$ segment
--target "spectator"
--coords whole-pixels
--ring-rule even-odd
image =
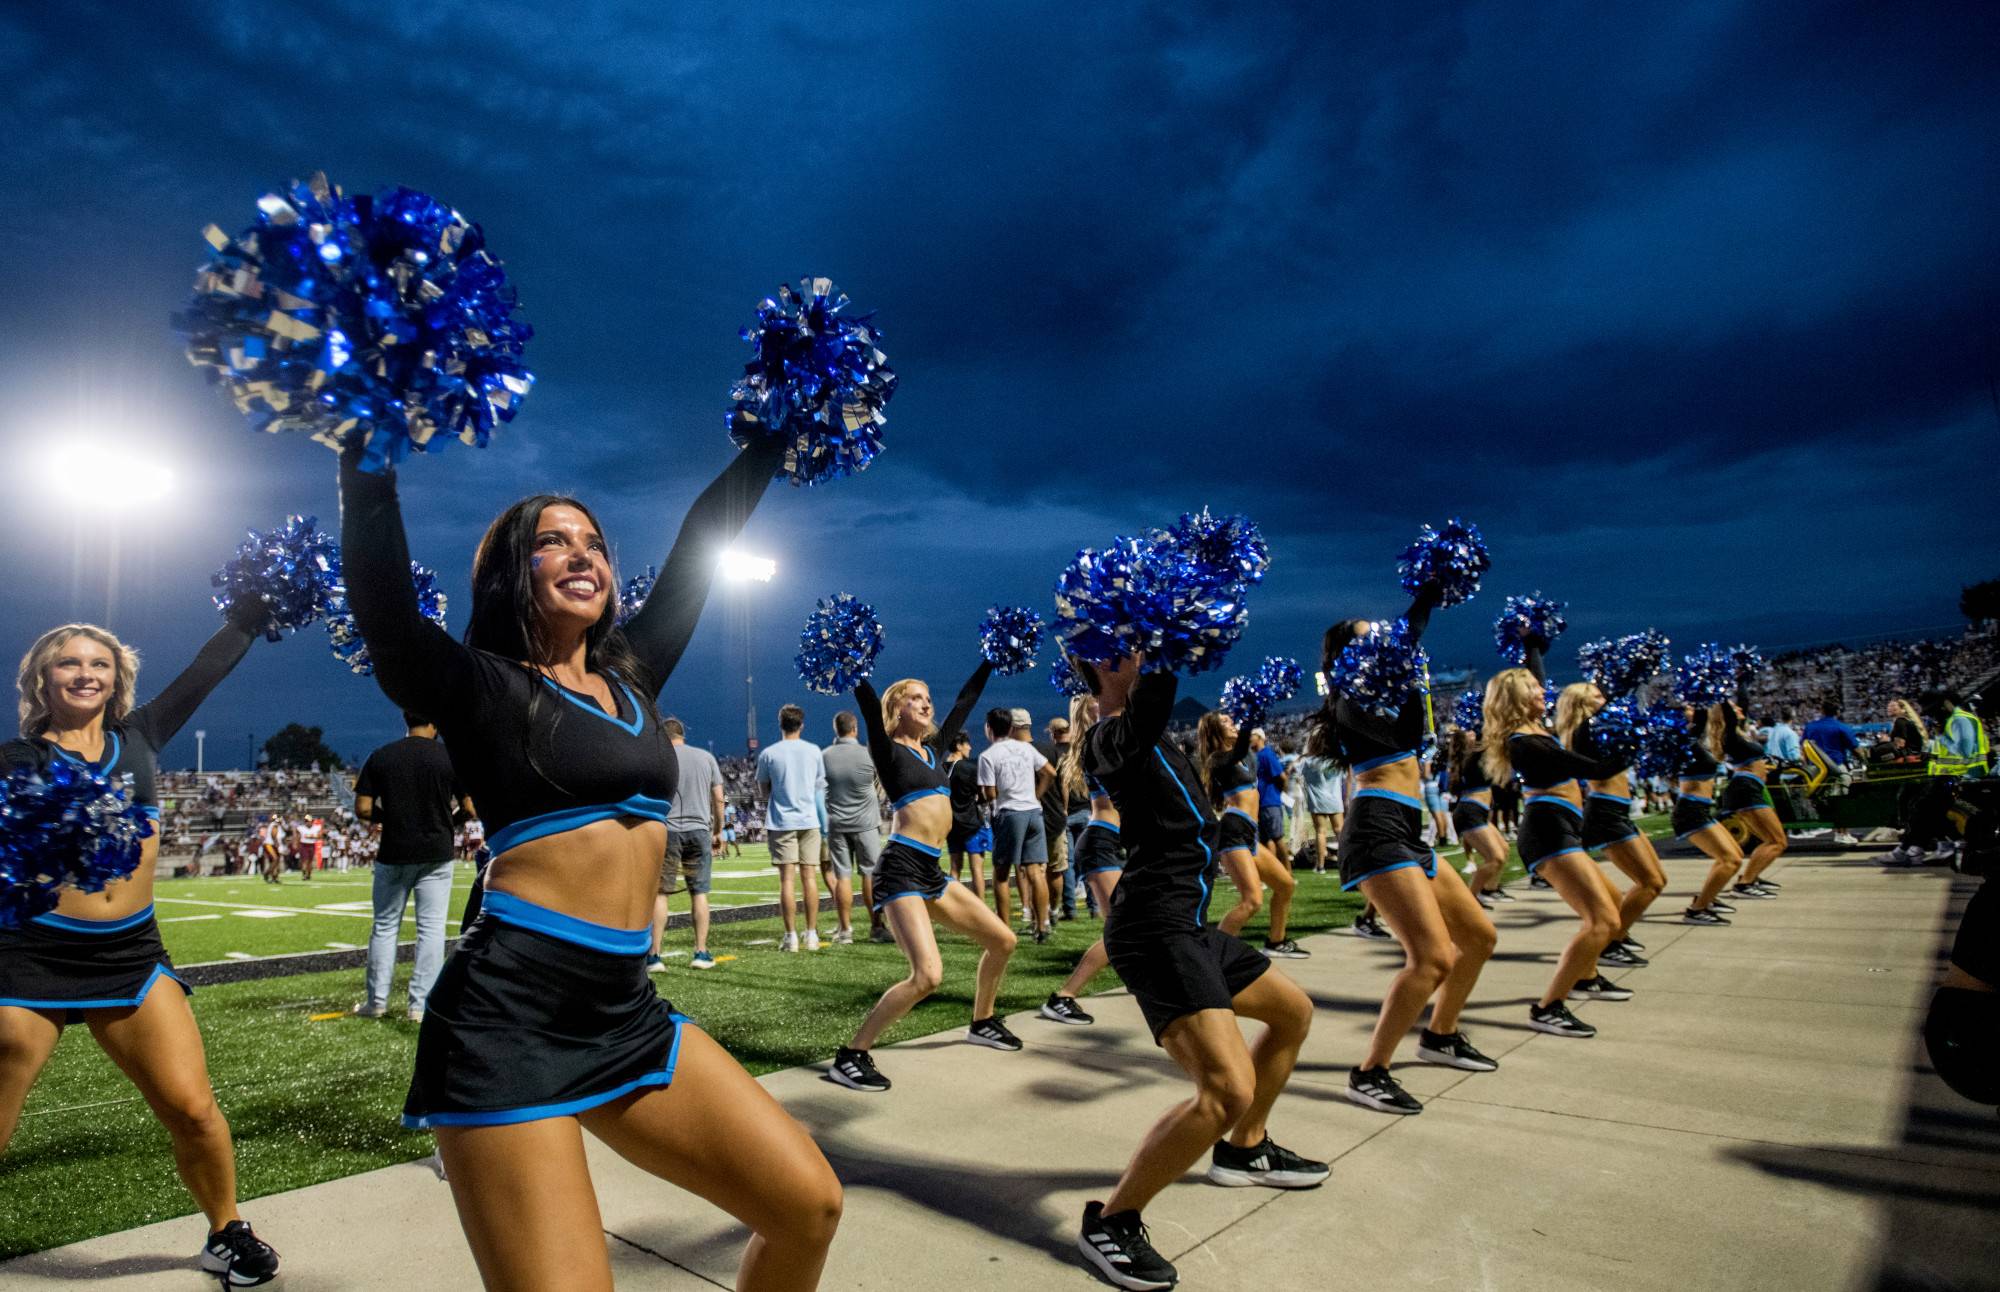
[[[833,716],[834,742],[823,752],[828,826],[825,854],[829,885],[834,889],[838,924],[834,942],[851,943],[852,873],[860,872],[864,903],[870,920],[870,941],[889,941],[874,903],[872,876],[882,848],[881,830],[882,812],[871,754],[858,742],[858,722],[855,713],[843,711]]]
[[[647,961],[648,971],[663,972],[662,948],[671,895],[685,885],[690,897],[694,944],[689,966],[700,971],[717,967],[708,945],[713,855],[721,840],[721,823],[726,810],[721,769],[713,755],[706,749],[686,745],[684,724],[677,717],[666,717],[660,724],[677,753],[678,781],[667,820],[668,840],[653,910],[651,948]]]
[[[369,939],[365,998],[352,1012],[363,1017],[382,1017],[386,1012],[404,910],[414,894],[416,911],[416,961],[408,989],[408,1018],[419,1021],[444,958],[444,925],[450,901],[454,819],[474,816],[473,805],[456,782],[450,757],[436,738],[436,729],[426,716],[405,711],[406,737],[374,751],[365,762],[355,786],[355,815],[380,826],[381,836],[372,882],[373,922]]]
[[[1767,754],[1773,759],[1785,763],[1799,763],[1802,759],[1801,739],[1798,729],[1793,725],[1794,715],[1792,708],[1787,707],[1779,709],[1765,742]]]
[[[1820,703],[1821,717],[1805,726],[1803,738],[1817,747],[1832,767],[1837,781],[1841,786],[1848,785],[1851,776],[1849,757],[1861,747],[1855,731],[1840,719],[1841,705],[1837,699],[1829,697]]]
[[[1892,724],[1887,743],[1887,757],[1896,762],[1922,762],[1928,746],[1928,733],[1917,707],[1906,699],[1899,698],[1890,700],[1887,711]]]
[[[1315,848],[1314,873],[1324,873],[1333,855],[1333,842],[1339,838],[1344,814],[1341,793],[1341,771],[1331,759],[1321,756],[1307,755],[1300,760],[1298,769],[1304,784],[1305,806],[1311,817]]]
[[[819,904],[817,878],[821,848],[818,803],[826,782],[821,748],[802,738],[804,715],[798,705],[783,705],[779,714],[781,739],[761,751],[756,766],[756,782],[767,794],[765,819],[771,858],[780,875],[782,918],[785,932],[779,948],[784,952],[817,951],[820,945],[816,927]],[[801,940],[794,905],[803,886],[805,930]]]
[[[1285,770],[1276,752],[1270,748],[1265,731],[1260,728],[1252,731],[1250,745],[1254,752],[1259,800],[1258,838],[1260,842],[1269,844],[1282,865],[1289,871],[1292,863],[1290,846],[1286,838],[1284,815],[1284,791],[1288,782]]]
[[[1069,862],[1069,809],[1067,792],[1061,782],[1059,771],[1063,759],[1068,756],[1071,733],[1068,717],[1057,715],[1046,724],[1047,740],[1036,746],[1053,771],[1039,797],[1048,854],[1047,877],[1050,888],[1050,902],[1059,909],[1054,913],[1064,920],[1074,920],[1078,884]]]
[[[1030,743],[1031,719],[1025,709],[995,708],[989,712],[986,725],[991,744],[978,758],[978,781],[983,798],[993,807],[994,871],[999,914],[1004,922],[1010,920],[1007,888],[1011,871],[1020,871],[1023,914],[1038,944],[1048,941],[1047,841],[1039,799],[1054,775],[1045,756]]]
[[[949,753],[948,769],[953,823],[947,840],[952,879],[960,880],[962,867],[968,864],[975,895],[983,902],[986,897],[984,875],[985,844],[974,848],[973,843],[986,833],[986,822],[978,780],[977,764],[971,755],[971,736],[960,730]]]

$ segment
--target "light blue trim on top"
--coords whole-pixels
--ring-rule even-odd
[[[888,842],[892,844],[900,843],[934,859],[939,858],[942,854],[942,849],[929,845],[899,833],[891,833]]]
[[[1402,761],[1416,758],[1416,751],[1406,751],[1365,761],[1354,765],[1352,770],[1357,773],[1363,772]]]
[[[494,833],[487,841],[494,857],[530,841],[577,828],[596,821],[628,816],[666,823],[671,806],[668,800],[634,795],[618,803],[571,807],[514,822]]]
[[[623,681],[616,682],[619,691],[623,693],[634,715],[630,723],[612,714],[607,714],[599,704],[560,685],[544,674],[537,674],[545,683],[564,698],[584,710],[632,735],[639,735],[644,725],[644,711]]]
[[[1224,810],[1223,815],[1235,814],[1250,822],[1253,826],[1257,824],[1256,819],[1248,812],[1238,807],[1230,806]]]
[[[1208,882],[1207,867],[1215,861],[1215,854],[1204,838],[1197,836],[1197,841],[1203,849],[1205,857],[1204,868],[1198,879],[1201,889],[1201,896],[1195,916],[1194,923],[1197,929],[1202,928],[1212,888]],[[1193,816],[1200,821],[1203,815],[1186,787],[1156,745],[1155,754],[1163,769],[1182,794]]]
[[[1697,795],[1684,793],[1679,795],[1679,799],[1707,804],[1713,804],[1713,798]]]
[[[1731,779],[1751,779],[1760,784],[1765,784],[1765,777],[1755,772],[1737,769],[1731,769]]]
[[[1358,789],[1353,797],[1357,800],[1364,798],[1381,798],[1422,811],[1425,805],[1421,800],[1394,791],[1372,786]]]
[[[95,771],[107,769],[116,765],[122,753],[122,741],[118,733],[114,730],[106,733],[108,742],[104,756],[95,761],[84,758],[75,752],[50,742],[56,753],[70,761]]]
[[[128,998],[85,1000],[42,1000],[15,998],[0,998],[0,1006],[8,1006],[48,1010],[73,1010],[128,1007],[142,1004],[160,977],[167,977],[187,991],[192,991],[164,962],[156,965],[135,996]]]
[[[1095,828],[1108,830],[1116,834],[1122,833],[1119,825],[1093,817],[1086,825],[1084,829]]]
[[[1589,798],[1615,802],[1629,807],[1632,800],[1628,797],[1620,796],[1603,792],[1593,791],[1586,796]]]
[[[913,802],[926,797],[941,795],[949,795],[950,791],[948,786],[937,786],[914,791],[892,802],[892,811],[897,810]]]
[[[103,921],[65,916],[51,912],[31,917],[30,923],[62,931],[95,935],[108,935],[128,930],[141,925],[155,917],[155,906],[149,902],[147,907],[129,916],[114,920]]]
[[[1367,879],[1405,868],[1420,867],[1424,870],[1427,878],[1434,879],[1439,859],[1434,849],[1428,859],[1420,860],[1414,859],[1391,863],[1367,872],[1341,884],[1341,891],[1352,891]]]
[[[670,1016],[675,1024],[674,1038],[663,1068],[640,1076],[609,1090],[560,1102],[515,1108],[468,1112],[443,1112],[417,1116],[403,1114],[402,1123],[407,1129],[425,1129],[436,1126],[479,1125],[505,1125],[567,1116],[599,1106],[642,1088],[669,1086],[673,1080],[684,1028],[690,1021],[686,1015],[675,1013]]]
[[[617,955],[643,955],[650,949],[651,928],[622,929],[591,922],[544,907],[502,891],[489,889],[484,896],[482,912],[491,914],[497,921],[532,931],[589,949]]]
[[[1582,808],[1557,795],[1549,794],[1531,794],[1524,799],[1523,808],[1539,803],[1547,803],[1557,805],[1581,818],[1583,814]]]

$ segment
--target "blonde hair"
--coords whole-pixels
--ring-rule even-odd
[[[1095,718],[1089,716],[1096,703],[1095,695],[1086,694],[1071,697],[1069,712],[1071,739],[1060,765],[1061,782],[1067,799],[1085,793],[1086,783],[1081,767],[1081,756],[1090,728],[1095,725]]]
[[[1545,704],[1542,683],[1526,668],[1515,667],[1503,670],[1488,681],[1484,697],[1482,765],[1493,785],[1505,786],[1514,776],[1509,747],[1510,737],[1522,728],[1536,725]]]
[[[1901,706],[1901,717],[1909,721],[1917,728],[1920,738],[1928,740],[1929,736],[1928,727],[1916,705],[1901,697],[1895,697],[1891,703]]]
[[[1222,735],[1225,715],[1218,711],[1208,711],[1198,720],[1196,731],[1197,754],[1196,769],[1201,786],[1212,794],[1211,777],[1211,763],[1233,746]]]
[[[1731,702],[1724,700],[1709,707],[1706,717],[1705,735],[1708,748],[1715,757],[1722,758],[1727,736],[1735,730],[1738,719]]]
[[[896,713],[908,695],[914,688],[923,687],[928,691],[927,683],[915,678],[904,678],[892,683],[882,695],[881,703],[884,727],[892,733],[897,724]],[[925,730],[918,739],[927,742],[938,734],[938,727],[928,722]]]
[[[51,712],[47,694],[46,674],[64,646],[75,637],[86,637],[111,651],[115,666],[115,680],[105,714],[106,723],[122,720],[134,708],[139,655],[107,630],[90,624],[72,623],[48,631],[38,638],[22,658],[17,679],[19,724],[22,737],[39,737],[49,726]]]
[[[1570,684],[1560,692],[1557,703],[1554,726],[1560,743],[1566,747],[1573,748],[1576,732],[1591,715],[1589,705],[1594,693],[1598,690],[1594,683],[1583,681]]]

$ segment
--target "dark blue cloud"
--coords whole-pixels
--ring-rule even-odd
[[[286,7],[238,1],[198,5],[69,4],[0,16],[0,163],[11,183],[0,213],[0,450],[9,462],[83,424],[150,441],[191,469],[168,509],[56,510],[18,472],[8,501],[30,550],[0,582],[0,611],[23,643],[39,624],[105,613],[108,547],[121,553],[111,624],[145,648],[154,685],[207,631],[206,578],[244,526],[334,508],[331,456],[311,445],[257,441],[181,360],[165,324],[201,255],[203,223],[244,224],[259,191],[322,166],[352,188],[399,181],[434,192],[485,224],[537,323],[535,395],[490,451],[416,463],[404,476],[412,545],[459,600],[478,531],[510,499],[543,486],[574,490],[598,504],[628,570],[660,558],[688,501],[728,456],[721,415],[754,301],[782,279],[828,272],[878,315],[904,385],[891,409],[890,450],[866,476],[815,492],[773,491],[746,541],[781,558],[778,582],[714,604],[667,701],[725,749],[740,743],[744,607],[765,723],[791,683],[792,638],[815,597],[843,588],[876,602],[890,634],[882,667],[951,687],[973,661],[973,624],[992,601],[1040,602],[1073,549],[1207,503],[1256,515],[1277,554],[1244,650],[1308,656],[1327,618],[1396,609],[1392,557],[1421,519],[1470,514],[1495,541],[1494,594],[1539,587],[1571,601],[1576,638],[1640,627],[1779,643],[1948,622],[1957,584],[1993,574],[2000,547],[1981,520],[1938,542],[1940,528],[1988,510],[2000,341],[1992,236],[2000,184],[1992,6],[1415,4],[1386,8],[1195,4],[675,7],[630,4]],[[390,731],[394,713],[309,636],[257,652],[201,717],[213,734],[319,721],[353,754]],[[1439,657],[1486,667],[1493,597],[1438,618]],[[1049,703],[1039,674],[995,686],[999,698]]]

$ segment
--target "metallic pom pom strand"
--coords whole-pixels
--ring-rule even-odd
[[[1525,643],[1530,638],[1539,640],[1545,651],[1568,626],[1563,615],[1564,603],[1536,594],[1509,596],[1494,624],[1494,635],[1499,654],[1511,664],[1519,666],[1526,660]]]
[[[1690,765],[1697,744],[1682,707],[1679,703],[1661,702],[1649,706],[1643,713],[1640,724],[1640,749],[1634,768],[1640,775],[1672,779],[1682,776]]]
[[[1302,683],[1302,668],[1294,658],[1273,656],[1265,659],[1256,676],[1257,685],[1272,706],[1288,701],[1296,695]]]
[[[1413,595],[1427,585],[1435,585],[1441,595],[1440,605],[1448,607],[1468,601],[1479,591],[1482,577],[1491,569],[1490,552],[1477,526],[1454,517],[1438,528],[1422,525],[1414,542],[1404,550],[1397,565],[1403,589]]]
[[[1476,686],[1460,694],[1455,700],[1451,713],[1451,723],[1476,736],[1483,729],[1483,690]]]
[[[1705,707],[1734,698],[1739,688],[1739,668],[1737,656],[1733,650],[1718,643],[1704,643],[1683,657],[1676,671],[1675,692],[1679,699],[1696,706]]]
[[[1616,759],[1630,766],[1637,760],[1642,746],[1643,732],[1643,716],[1634,702],[1628,698],[1612,699],[1590,719],[1591,741],[1602,756]]]
[[[884,641],[883,627],[872,608],[845,592],[821,599],[808,618],[800,636],[800,650],[794,661],[807,688],[821,695],[838,695],[852,690],[855,685],[870,674]]]
[[[785,458],[776,476],[806,487],[862,471],[883,451],[881,428],[887,420],[883,410],[895,392],[898,379],[876,342],[881,338],[869,314],[848,315],[849,298],[825,278],[809,278],[797,292],[787,283],[757,305],[757,322],[738,333],[756,352],[731,390],[730,435],[742,447],[761,436],[775,437],[786,445]]]
[[[1090,693],[1088,685],[1073,667],[1067,654],[1059,650],[1051,666],[1049,680],[1051,687],[1063,696],[1073,698]]]
[[[339,548],[333,537],[317,527],[316,518],[291,515],[277,529],[266,532],[251,530],[233,558],[211,577],[214,605],[235,622],[252,624],[271,642],[281,641],[283,633],[308,626],[328,613],[339,566]]]
[[[978,628],[981,655],[1003,676],[1013,676],[1032,669],[1048,626],[1038,613],[1026,607],[995,606],[988,609]]]
[[[0,781],[0,928],[12,928],[55,907],[63,891],[96,892],[134,873],[143,855],[143,841],[155,832],[150,817],[108,778],[68,760],[56,759],[44,771],[31,767],[16,768]]]
[[[625,582],[620,593],[616,622],[622,626],[638,613],[650,596],[657,580],[658,574],[656,567],[649,565],[642,574],[635,575]]]
[[[1399,618],[1388,628],[1351,640],[1334,662],[1327,682],[1331,688],[1362,708],[1381,717],[1395,717],[1411,698],[1427,686],[1428,656],[1420,644],[1410,640],[1408,621]]]
[[[332,606],[325,619],[331,650],[356,676],[371,676],[374,670],[366,645],[352,614],[343,577],[337,570]],[[440,589],[436,573],[412,560],[410,570],[420,613],[443,629],[446,624],[447,597]]]
[[[1256,679],[1238,676],[1228,679],[1223,686],[1218,707],[1241,727],[1253,727],[1261,725],[1268,714],[1269,698],[1259,686]]]

